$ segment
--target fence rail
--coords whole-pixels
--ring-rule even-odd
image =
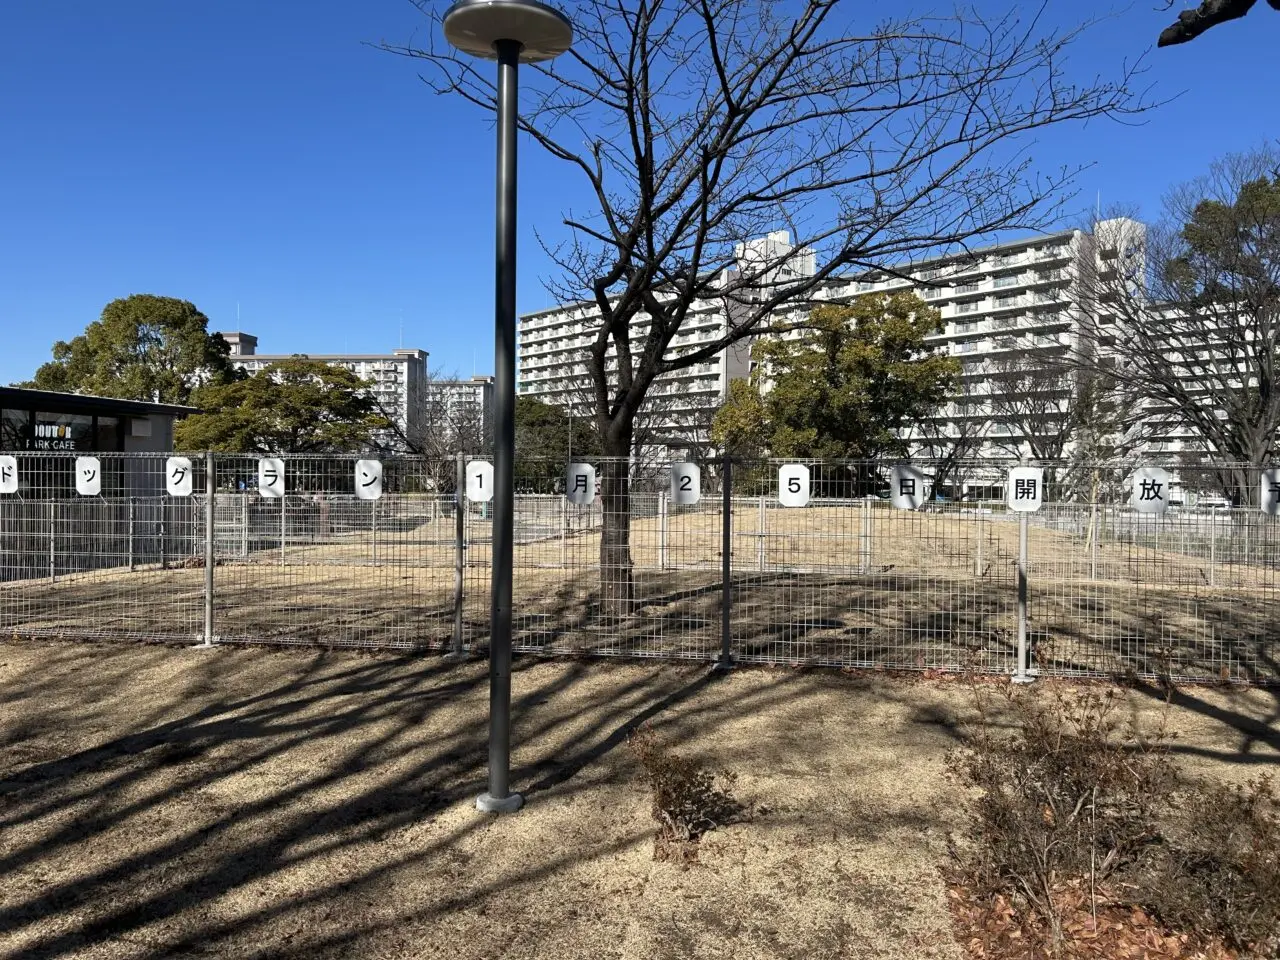
[[[1228,465],[1177,469],[1181,503],[1160,516],[1135,512],[1124,485],[1133,465],[1046,464],[1045,505],[1036,513],[1013,513],[1003,504],[1001,465],[921,463],[933,496],[921,509],[902,511],[880,496],[889,465],[810,463],[813,495],[802,508],[780,503],[777,463],[702,463],[699,501],[679,504],[664,471],[638,477],[624,465],[597,463],[602,488],[588,505],[566,498],[562,462],[525,465],[515,507],[515,647],[520,651],[712,660],[727,654],[736,661],[1090,676],[1122,674],[1273,682],[1280,678],[1280,523],[1254,506],[1226,508],[1206,494]],[[359,499],[352,476],[356,457],[285,457],[284,497],[262,496],[256,457],[192,455],[192,493],[179,497],[166,493],[164,456],[101,454],[103,489],[91,497],[75,493],[73,457],[19,453],[19,492],[0,496],[0,630],[9,635],[176,641],[248,642],[423,649],[469,648],[487,642],[491,512],[456,488],[462,465],[405,457],[384,460],[381,498]],[[611,549],[623,531],[626,550]]]

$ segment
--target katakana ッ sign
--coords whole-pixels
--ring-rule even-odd
[[[808,466],[801,464],[786,464],[779,468],[778,491],[779,502],[785,507],[803,507],[808,504],[810,497],[810,472]]]
[[[590,505],[596,498],[596,472],[594,467],[589,464],[581,463],[572,463],[568,465],[566,476],[566,495],[570,503],[581,505]]]
[[[166,490],[169,495],[179,497],[191,496],[193,489],[193,471],[191,459],[184,457],[171,457],[166,460],[165,472]]]
[[[1170,475],[1164,469],[1152,467],[1141,467],[1134,473],[1132,483],[1132,505],[1137,512],[1161,515],[1167,510],[1169,499]]]
[[[494,468],[491,462],[477,460],[468,463],[466,469],[466,495],[469,500],[476,502],[488,502],[492,500],[494,495]]]
[[[890,501],[895,508],[907,510],[918,510],[926,499],[926,478],[922,471],[910,465],[902,464],[893,467],[890,473]]]
[[[283,498],[285,493],[285,468],[283,458],[261,458],[258,462],[258,485],[260,496],[267,498]]]
[[[1038,467],[1014,467],[1009,470],[1006,487],[1006,502],[1008,509],[1018,512],[1034,512],[1039,510],[1043,503],[1043,469]]]
[[[97,457],[76,457],[75,470],[76,487],[78,494],[86,496],[98,496],[101,491],[101,466]]]
[[[12,494],[18,492],[18,471],[17,458],[9,455],[0,456],[0,494]]]
[[[671,464],[670,489],[670,498],[672,503],[676,505],[689,505],[696,504],[700,498],[700,469],[696,464],[684,462]]]
[[[383,466],[379,460],[360,459],[356,461],[354,472],[354,487],[356,498],[364,500],[378,500],[383,494]]]

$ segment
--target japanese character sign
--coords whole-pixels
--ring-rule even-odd
[[[165,469],[166,490],[169,495],[177,497],[191,496],[193,489],[192,464],[190,459],[183,457],[172,457],[167,459]]]
[[[485,461],[471,461],[466,468],[466,493],[467,499],[476,502],[487,502],[492,500],[494,495],[494,469],[492,463]]]
[[[581,463],[570,463],[566,475],[566,495],[570,503],[582,505],[592,504],[596,496],[597,490],[595,470],[592,465]]]
[[[18,492],[18,469],[16,456],[0,456],[0,494],[12,494]]]
[[[354,486],[356,498],[364,500],[378,500],[383,494],[383,467],[380,461],[361,459],[356,461],[354,475]]]
[[[892,468],[890,475],[890,500],[895,509],[916,510],[926,501],[926,478],[922,471],[910,465],[901,464]]]
[[[1168,472],[1160,468],[1142,467],[1134,473],[1132,483],[1132,505],[1137,512],[1160,515],[1165,513],[1168,505],[1170,480]]]
[[[1010,469],[1006,485],[1006,503],[1009,510],[1017,512],[1034,512],[1039,510],[1043,503],[1043,469],[1038,467],[1015,467]]]
[[[696,504],[700,498],[700,468],[694,463],[675,463],[671,465],[670,488],[670,498],[672,503],[678,505],[689,505]]]
[[[805,507],[810,501],[810,469],[804,464],[786,464],[779,468],[778,492],[779,502],[785,507]]]
[[[1261,487],[1259,503],[1262,512],[1272,516],[1280,515],[1280,468],[1272,468],[1263,471],[1261,477]],[[0,487],[0,493],[4,489]]]
[[[267,498],[282,498],[285,493],[285,470],[284,461],[279,458],[260,458],[258,464],[258,485],[260,496]]]
[[[95,496],[101,493],[101,466],[97,457],[76,457],[75,470],[76,487],[78,494],[86,496]]]

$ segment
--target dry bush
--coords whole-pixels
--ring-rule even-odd
[[[628,746],[643,768],[652,796],[652,815],[659,825],[655,841],[655,858],[665,858],[673,848],[680,850],[686,859],[691,859],[690,845],[696,843],[704,833],[733,821],[742,809],[731,793],[737,776],[727,770],[711,771],[696,761],[677,755],[660,741],[652,728],[646,723],[631,736]]]
[[[960,783],[981,791],[968,805],[965,842],[951,845],[959,881],[981,896],[1010,895],[1020,899],[1049,924],[1054,948],[1062,941],[1062,920],[1057,902],[1065,886],[1082,880],[1094,898],[1098,888],[1133,866],[1159,836],[1159,825],[1169,809],[1174,773],[1163,728],[1150,735],[1117,717],[1121,696],[1118,691],[1069,693],[1055,686],[1043,696],[1011,691],[1006,694],[1014,722],[1012,733],[996,733],[984,698],[980,695],[981,725],[969,748],[951,754],[949,767]]]
[[[1199,784],[1187,793],[1178,827],[1169,842],[1144,872],[1134,878],[1148,905],[1167,923],[1208,936],[1217,936],[1249,957],[1280,958],[1280,800],[1269,777],[1243,785]]]

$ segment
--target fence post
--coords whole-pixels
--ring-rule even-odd
[[[1216,587],[1216,565],[1217,543],[1217,506],[1210,508],[1211,529],[1210,534],[1210,552],[1208,581],[1210,587]]]
[[[247,560],[249,540],[249,497],[247,489],[241,492],[240,498],[241,506],[241,556]]]
[[[206,453],[205,459],[206,479],[206,501],[204,559],[204,638],[203,647],[212,647],[214,642],[214,599],[215,533],[216,466],[213,453]]]
[[[660,570],[665,571],[668,567],[668,541],[669,509],[667,492],[659,492],[658,509],[659,528],[658,551],[658,565]]]
[[[160,499],[159,540],[159,560],[161,569],[167,569],[167,525],[168,497]]]
[[[56,561],[55,520],[56,502],[51,499],[49,503],[48,518],[49,562],[49,577],[51,582],[56,582]]]
[[[560,565],[562,573],[567,570],[567,541],[569,534],[569,519],[567,494],[561,496],[559,504],[560,508]]]
[[[1096,581],[1099,543],[1102,527],[1100,512],[1096,503],[1090,513],[1090,579]]]
[[[872,532],[871,499],[865,495],[862,500],[862,526],[860,540],[860,569],[862,574],[869,574],[871,569],[871,540]]]
[[[766,500],[762,494],[758,500],[758,572],[765,572],[767,561],[766,532]]]
[[[464,620],[463,614],[465,559],[465,523],[464,519],[465,499],[465,470],[464,455],[459,452],[456,456],[455,518],[455,561],[453,647],[450,655],[455,658],[461,658],[464,654],[463,636]]]
[[[128,504],[128,567],[131,572],[135,567],[135,517],[136,497],[130,497]]]
[[[372,550],[372,561],[375,568],[378,564],[377,515],[378,499],[371,500],[371,528]]]
[[[1028,512],[1019,512],[1019,550],[1017,566],[1017,666],[1013,679],[1014,683],[1022,684],[1031,683],[1034,678],[1028,674],[1028,631],[1027,614],[1028,584]]]
[[[283,493],[280,498],[281,502],[280,519],[280,566],[286,565],[287,518],[287,498]]]
[[[975,565],[975,577],[980,580],[984,572],[984,534],[981,502],[980,499],[975,507],[975,513],[977,529]]]
[[[722,478],[722,586],[721,646],[720,659],[715,668],[723,670],[728,669],[732,666],[732,642],[731,617],[732,589],[731,585],[732,565],[731,561],[732,545],[732,461],[727,454],[723,459]]]

